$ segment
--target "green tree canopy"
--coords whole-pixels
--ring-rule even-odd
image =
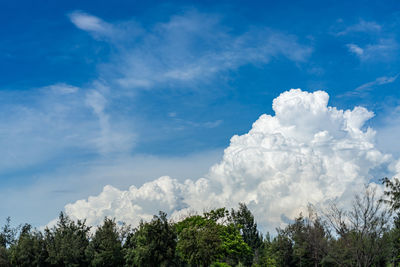
[[[126,263],[130,266],[147,266],[151,267],[162,266],[171,266],[175,264],[176,233],[174,227],[168,222],[166,213],[160,211],[159,216],[153,216],[152,221],[146,223],[142,221],[134,233],[129,236],[128,237],[126,245],[126,257],[125,255]]]
[[[243,239],[254,251],[259,248],[262,244],[262,236],[257,228],[257,224],[254,219],[254,216],[244,203],[239,203],[239,208],[236,212],[233,208],[231,214],[232,219],[234,224],[240,229]]]
[[[178,236],[177,253],[183,261],[191,265],[200,266],[208,266],[212,263],[218,261],[222,264],[224,262],[235,266],[246,258],[251,257],[251,249],[244,241],[240,233],[240,229],[230,221],[229,213],[225,208],[208,211],[201,216],[197,215],[188,217],[184,220],[176,224]]]
[[[46,259],[48,256],[45,245],[42,233],[38,231],[32,231],[31,225],[25,224],[22,228],[18,239],[15,244],[12,245],[10,249],[11,258],[11,262],[13,266],[47,266]]]
[[[85,256],[85,251],[89,244],[88,236],[89,236],[90,227],[86,226],[84,221],[79,220],[76,222],[72,221],[68,216],[61,212],[58,219],[57,225],[50,229],[48,228],[45,229],[45,244],[48,255],[47,262],[52,265],[73,267],[84,266],[89,266],[90,260]]]
[[[90,265],[98,267],[114,266],[118,267],[124,265],[124,257],[121,240],[122,239],[117,226],[114,219],[105,218],[102,225],[98,228],[97,228],[95,233],[91,240],[90,244],[86,250],[86,254],[91,261]]]

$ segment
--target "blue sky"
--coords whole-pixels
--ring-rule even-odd
[[[395,139],[400,129],[400,108],[399,7],[399,1],[130,1],[3,1],[0,5],[0,134],[1,161],[0,166],[0,217],[12,216],[17,221],[42,225],[52,219],[67,203],[98,193],[104,185],[111,184],[121,188],[140,184],[166,174],[182,179],[200,177],[218,160],[234,134],[245,134],[261,113],[273,114],[271,102],[282,92],[294,87],[310,91],[325,90],[330,96],[330,105],[342,109],[351,109],[357,105],[365,107],[377,115],[367,123],[377,129],[377,143],[381,151],[397,155],[400,147]]]

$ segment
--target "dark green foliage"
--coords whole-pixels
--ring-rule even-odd
[[[116,267],[124,265],[124,255],[122,249],[121,239],[122,239],[117,227],[115,221],[107,218],[105,218],[102,226],[97,229],[87,249],[86,250],[86,254],[91,261],[90,266],[102,267],[111,266],[116,266]]]
[[[3,266],[11,266],[10,263],[10,255],[8,248],[15,243],[17,231],[17,228],[13,228],[11,225],[11,221],[10,217],[8,217],[5,224],[2,228],[0,234],[0,267]]]
[[[153,220],[147,223],[141,222],[138,228],[128,238],[126,246],[126,254],[125,259],[128,266],[173,266],[175,258],[176,238],[175,228],[168,222],[166,213],[160,212],[158,216],[154,216]]]
[[[222,242],[219,235],[219,230],[217,224],[213,221],[204,219],[199,221],[197,215],[193,221],[190,217],[182,222],[188,225],[180,231],[177,247],[177,252],[183,261],[191,265],[200,266],[209,266],[213,262],[220,258],[222,252],[221,245]]]
[[[232,220],[235,225],[240,228],[243,239],[250,247],[254,251],[258,249],[262,245],[263,239],[262,241],[262,236],[259,232],[257,228],[257,223],[255,222],[254,217],[251,212],[244,203],[239,203],[239,209],[236,211],[232,209],[231,214]]]
[[[278,262],[277,258],[278,258],[274,250],[273,244],[271,241],[269,234],[268,233],[262,244],[258,250],[258,255],[254,255],[256,256],[255,260],[254,267],[274,267],[278,266]]]
[[[387,198],[380,200],[390,207],[390,211],[396,212],[396,216],[394,218],[394,226],[388,235],[388,239],[391,245],[390,253],[391,263],[395,266],[400,266],[400,211],[399,213],[400,205],[400,181],[396,178],[391,179],[387,178],[383,178],[382,181],[383,185],[386,187],[386,191],[383,192],[386,197]]]
[[[382,184],[386,187],[388,191],[384,191],[384,195],[389,198],[383,199],[381,201],[389,205],[392,211],[398,211],[400,208],[400,183],[399,179],[395,178],[392,179],[392,180],[386,177],[382,179]]]
[[[180,235],[181,232],[185,229],[195,226],[206,226],[206,225],[208,222],[208,220],[204,219],[205,218],[199,215],[195,215],[186,218],[183,220],[175,224],[175,229],[177,234]]]
[[[214,262],[209,266],[212,267],[230,267],[232,266],[224,262]]]
[[[6,248],[2,246],[0,246],[0,267],[6,267],[10,266],[10,262],[8,252]]]
[[[224,224],[228,222],[230,220],[229,215],[229,211],[225,208],[218,208],[220,209],[215,209],[208,212],[204,212],[203,217],[204,219],[213,221],[217,223]]]
[[[47,262],[52,265],[61,266],[66,266],[70,267],[75,266],[89,266],[90,260],[85,256],[85,251],[89,244],[88,234],[89,236],[90,227],[86,226],[84,220],[83,222],[79,220],[76,222],[72,221],[68,216],[61,212],[56,226],[50,229],[46,228],[45,231],[45,246],[48,253]]]
[[[18,232],[18,228],[13,228],[11,225],[11,220],[9,216],[6,220],[6,224],[2,227],[0,234],[0,247],[2,247],[6,248],[10,246],[15,242],[17,233]]]
[[[213,262],[217,262],[214,264],[228,264],[235,266],[247,258],[252,258],[251,248],[245,243],[240,233],[240,229],[234,224],[230,222],[229,213],[225,208],[208,211],[202,216],[191,216],[176,224],[178,238],[177,253],[183,261],[191,265],[200,266],[208,266]]]
[[[278,234],[277,236],[274,240],[272,244],[272,248],[276,257],[277,266],[294,266],[293,249],[293,245],[292,241],[289,236],[288,230],[284,230],[278,229]]]
[[[45,244],[42,233],[37,231],[31,231],[31,225],[27,224],[23,226],[18,239],[14,245],[10,249],[11,258],[11,262],[13,266],[46,266],[46,259],[48,256],[46,249]]]
[[[263,249],[260,254],[260,258],[257,263],[262,266],[320,266],[327,253],[327,249],[329,238],[324,225],[322,223],[320,218],[313,213],[311,211],[309,217],[304,217],[301,215],[291,224],[284,229],[278,229],[278,236],[271,241],[267,238],[263,245]],[[269,265],[264,265],[268,261]]]
[[[312,219],[311,216],[305,218],[300,215],[295,221],[295,223],[289,226],[288,230],[293,243],[293,259],[295,264],[299,266],[318,266],[318,263],[326,256],[327,250],[327,238],[325,230],[318,217]]]
[[[390,254],[390,260],[394,267],[395,266],[399,266],[400,262],[400,219],[399,214],[397,214],[394,219],[394,227],[392,228],[388,234],[388,239],[391,245]]]
[[[245,258],[242,258],[243,263],[247,266],[251,265],[253,261],[253,254],[259,254],[259,249],[263,243],[262,236],[257,229],[257,225],[251,212],[244,203],[239,203],[239,209],[236,211],[232,209],[231,212],[231,219],[233,223],[240,231],[243,239],[248,245],[251,249],[253,253],[249,253]]]

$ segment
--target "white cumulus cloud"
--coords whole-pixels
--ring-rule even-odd
[[[379,151],[375,144],[375,130],[365,127],[365,122],[375,115],[363,107],[356,107],[351,110],[342,110],[328,106],[329,95],[324,91],[306,92],[299,89],[293,89],[283,93],[273,101],[274,115],[262,115],[253,125],[251,130],[246,134],[233,136],[229,146],[225,150],[222,160],[213,166],[205,177],[196,181],[188,180],[181,182],[168,176],[164,176],[138,187],[132,186],[126,191],[107,185],[100,194],[66,205],[65,210],[73,218],[86,219],[89,224],[97,226],[105,216],[115,217],[119,220],[136,225],[140,219],[148,219],[159,210],[167,211],[174,218],[191,211],[202,211],[206,209],[224,206],[230,208],[236,206],[238,202],[245,202],[254,213],[262,229],[272,231],[275,227],[283,226],[285,220],[293,218],[306,209],[309,203],[317,205],[335,199],[345,202],[352,199],[354,192],[361,191],[374,177],[377,169],[383,168],[393,175],[398,169],[394,158]]]

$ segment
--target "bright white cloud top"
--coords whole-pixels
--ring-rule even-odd
[[[399,173],[400,165],[391,155],[381,153],[375,146],[375,130],[365,127],[365,122],[373,117],[373,113],[362,107],[356,107],[352,110],[342,110],[328,106],[329,95],[324,91],[306,92],[299,89],[293,89],[283,93],[273,101],[274,116],[264,114],[254,123],[251,130],[246,134],[232,137],[229,147],[225,149],[223,159],[212,167],[206,176],[195,181],[187,180],[182,183],[168,176],[161,177],[154,181],[146,183],[139,188],[132,186],[127,190],[120,190],[109,185],[105,186],[102,192],[98,195],[66,205],[65,210],[73,219],[87,219],[88,224],[98,225],[106,215],[136,225],[141,219],[148,220],[160,210],[166,211],[174,217],[193,211],[201,212],[205,209],[220,207],[236,207],[239,202],[245,202],[254,213],[262,229],[271,231],[276,227],[283,225],[288,218],[293,218],[306,209],[308,204],[322,204],[334,199],[346,202],[352,199],[354,193],[360,190],[373,179],[383,177],[374,177],[377,169],[384,169],[386,173],[393,175]]]

